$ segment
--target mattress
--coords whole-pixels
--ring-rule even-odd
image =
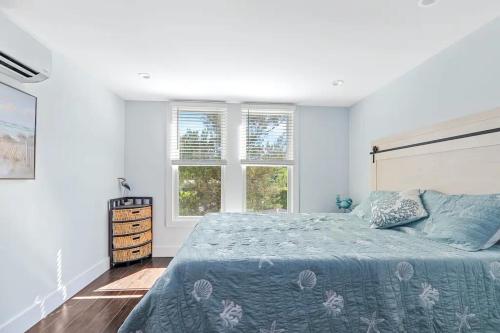
[[[269,333],[304,332],[500,332],[500,245],[478,252],[466,252],[423,238],[416,229],[402,228],[380,230],[369,228],[368,224],[352,214],[304,214],[282,215],[225,213],[208,215],[199,222],[167,269],[127,318],[118,332],[166,332],[177,333],[200,332],[254,332]]]

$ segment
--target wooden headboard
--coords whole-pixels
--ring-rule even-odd
[[[500,108],[492,111],[485,112],[440,123],[430,127],[396,136],[385,138],[372,142],[372,190],[401,190],[417,188],[422,189],[432,189],[451,194],[479,194],[500,193]]]

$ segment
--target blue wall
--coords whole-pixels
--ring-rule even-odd
[[[500,107],[500,17],[438,54],[370,96],[350,108],[350,167],[349,188],[351,196],[358,201],[367,195],[370,189],[370,142],[379,138],[430,125],[434,123]]]

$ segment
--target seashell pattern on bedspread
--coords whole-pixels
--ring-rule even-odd
[[[370,332],[499,332],[500,322],[500,244],[480,252],[467,252],[421,237],[419,231],[409,228],[371,229],[367,223],[353,214],[309,214],[277,215],[225,213],[208,215],[201,220],[162,276],[133,310],[120,329],[119,333],[142,332],[192,333],[273,332],[287,333]]]

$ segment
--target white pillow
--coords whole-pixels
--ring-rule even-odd
[[[429,216],[422,203],[419,190],[407,190],[409,191],[398,192],[394,192],[386,196],[373,201],[371,205],[372,214],[370,222],[371,222],[371,228],[388,228],[413,222]]]

